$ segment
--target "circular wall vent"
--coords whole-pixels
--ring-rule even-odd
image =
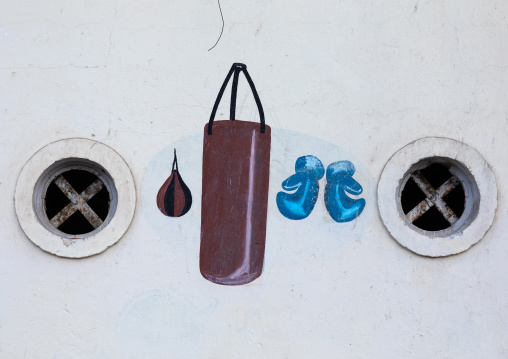
[[[493,173],[481,155],[474,149],[460,142],[444,138],[423,138],[412,143],[399,150],[386,164],[378,185],[378,205],[383,222],[392,236],[403,246],[420,255],[436,257],[456,254],[466,250],[481,239],[492,223],[497,206],[497,190]]]
[[[40,223],[49,231],[66,238],[84,238],[92,236],[105,228],[114,216],[118,200],[115,184],[110,174],[100,164],[84,159],[68,158],[54,163],[41,175],[36,183],[33,195],[34,208]]]
[[[15,196],[16,211],[20,225],[31,241],[47,252],[64,257],[78,258],[90,256],[101,252],[118,241],[128,228],[134,213],[136,198],[134,182],[131,172],[124,160],[111,148],[98,142],[84,139],[67,139],[52,143],[38,151],[25,165],[18,178]]]

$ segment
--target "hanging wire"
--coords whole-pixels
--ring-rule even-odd
[[[220,0],[217,0],[218,2],[220,12],[222,21],[222,27],[221,32],[219,36],[219,37],[216,42],[208,51],[212,50],[218,43],[222,35],[224,28],[224,20],[222,11],[220,3]]]

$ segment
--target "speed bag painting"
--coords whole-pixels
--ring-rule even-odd
[[[220,90],[212,111],[209,122],[204,129],[203,157],[202,197],[200,260],[200,270],[203,277],[214,283],[225,285],[242,285],[252,281],[261,275],[263,267],[266,231],[270,157],[271,129],[265,123],[263,109],[257,92],[244,64],[234,63]],[[235,120],[236,98],[239,73],[243,73],[251,89],[260,114],[260,123]],[[233,76],[230,112],[230,121],[214,121],[217,108],[231,76]]]
[[[177,158],[175,149],[171,175],[169,177],[164,183],[157,194],[157,205],[159,209],[164,215],[172,217],[179,217],[185,215],[190,210],[192,203],[192,199],[191,192],[182,179],[179,172]]]

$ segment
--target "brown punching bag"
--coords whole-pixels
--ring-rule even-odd
[[[261,275],[263,266],[265,245],[269,180],[271,130],[269,126],[265,125],[263,109],[257,92],[244,64],[234,63],[220,90],[212,111],[209,122],[204,129],[203,158],[200,270],[204,278],[218,284],[229,285],[239,285],[249,283]],[[248,122],[235,120],[236,99],[238,82],[240,71],[244,74],[254,96],[260,115],[260,123]],[[230,121],[214,121],[217,108],[231,76],[233,76],[230,111]]]

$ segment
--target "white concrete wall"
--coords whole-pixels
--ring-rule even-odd
[[[508,3],[500,0],[442,1],[221,1],[225,22],[224,33],[216,48],[208,52],[220,33],[221,21],[217,2],[211,0],[133,1],[0,1],[0,229],[0,358],[508,358],[508,244],[506,240],[508,169],[505,155],[508,145]],[[258,88],[273,135],[268,231],[264,273],[256,282],[240,287],[224,287],[207,282],[199,273],[199,249],[202,131],[224,76],[233,62],[245,62]],[[100,255],[81,260],[63,259],[40,250],[23,234],[16,217],[13,200],[17,176],[28,159],[45,144],[68,137],[83,137],[103,142],[118,151],[128,163],[136,181],[138,204],[130,229],[118,243]],[[442,136],[462,141],[480,152],[492,168],[498,185],[498,212],[492,228],[479,243],[460,255],[438,259],[418,256],[398,245],[382,224],[376,204],[376,185],[386,161],[402,146],[424,136]],[[355,223],[334,224],[326,212],[321,196],[309,219],[289,222],[278,211],[274,200],[283,179],[290,175],[297,156],[316,155],[326,164],[348,158],[358,169],[356,177],[365,188],[366,209]],[[179,219],[164,218],[155,207],[155,193],[169,174],[174,145],[179,152],[180,171],[196,199],[190,213]],[[240,83],[238,119],[257,121],[256,108],[244,81]],[[227,100],[219,110],[221,119],[229,117]]]

